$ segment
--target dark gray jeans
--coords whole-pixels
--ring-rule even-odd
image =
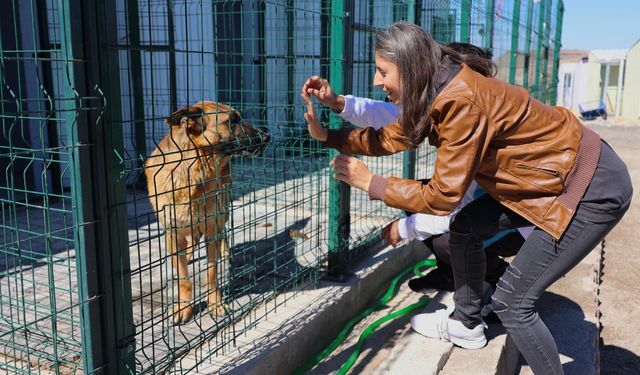
[[[581,261],[605,236],[620,220],[629,207],[632,195],[632,187],[626,166],[607,144],[603,142],[600,159],[594,176],[578,207],[575,215],[561,238],[557,240],[539,228],[535,229],[525,242],[498,283],[492,299],[493,308],[500,318],[535,374],[563,374],[562,367],[556,345],[549,331],[534,309],[536,301],[547,288]],[[530,225],[526,220],[488,196],[484,196],[464,207],[451,224],[450,249],[456,291],[454,297],[456,308],[453,316],[469,328],[475,327],[480,321],[485,263],[485,254],[482,248],[482,241],[505,229]]]

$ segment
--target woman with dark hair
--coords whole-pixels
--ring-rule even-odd
[[[632,187],[626,166],[606,142],[579,122],[567,109],[546,105],[529,96],[528,91],[493,78],[495,67],[491,61],[478,56],[462,55],[435,42],[428,33],[417,26],[397,22],[376,36],[376,70],[374,85],[382,88],[392,102],[401,106],[399,120],[377,130],[371,128],[328,130],[319,124],[309,95],[320,96],[329,88],[327,81],[313,76],[303,86],[302,96],[308,106],[305,115],[311,136],[342,152],[331,162],[336,178],[369,193],[370,199],[382,200],[389,206],[410,211],[444,215],[454,209],[473,179],[488,193],[462,208],[450,225],[450,254],[455,286],[454,308],[412,318],[412,327],[425,336],[441,338],[468,349],[478,349],[486,344],[481,314],[485,259],[482,241],[503,230],[531,225],[535,227],[499,281],[492,299],[493,308],[535,373],[562,374],[559,355],[551,334],[534,309],[535,303],[544,290],[570,270],[594,248],[625,214],[632,196]],[[438,148],[434,175],[429,183],[373,175],[362,161],[344,154],[387,155],[416,147],[426,139]]]
[[[393,221],[382,230],[382,237],[389,244],[395,247],[403,239],[417,239],[423,242],[436,258],[438,266],[423,276],[410,280],[408,284],[411,289],[418,292],[432,289],[454,291],[453,275],[449,259],[449,227],[451,220],[459,209],[484,193],[476,184],[472,183],[457,208],[447,215],[443,216],[407,212],[407,217]],[[392,103],[347,95],[337,95],[328,85],[326,91],[317,98],[320,103],[328,107],[340,117],[358,127],[371,127],[378,129],[396,120],[399,114],[399,107]],[[533,227],[525,227],[501,232],[495,236],[483,242],[486,252],[486,269],[485,279],[493,288],[506,269],[507,263],[501,257],[514,256]],[[452,42],[446,45],[462,55],[474,55],[491,59],[491,51],[467,43]],[[422,183],[429,183],[423,178]]]

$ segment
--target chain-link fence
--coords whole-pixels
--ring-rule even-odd
[[[470,42],[491,52],[501,79],[526,87],[540,100],[554,103],[563,7],[561,0],[448,0],[417,1],[327,0],[213,1],[191,0],[119,0],[112,2],[69,0],[11,0],[0,2],[0,101],[2,128],[0,141],[0,368],[8,373],[188,373],[233,345],[233,340],[319,278],[340,276],[351,256],[379,240],[379,230],[402,214],[329,177],[328,161],[334,154],[308,137],[299,92],[308,75],[326,76],[339,93],[382,99],[384,94],[373,89],[374,33],[397,20],[420,24],[440,42]],[[433,174],[434,150],[426,145],[415,151],[384,158],[365,158],[374,173],[421,179]],[[320,114],[330,127],[344,126],[338,116],[326,110]],[[196,352],[187,362],[183,355]]]

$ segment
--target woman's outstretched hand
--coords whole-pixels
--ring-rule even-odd
[[[321,141],[326,141],[328,136],[328,130],[325,128],[323,128],[316,114],[315,110],[314,105],[309,95],[302,91],[302,97],[307,106],[307,112],[303,115],[308,124],[308,130],[310,135],[315,139]]]
[[[328,107],[335,112],[338,113],[342,112],[345,104],[344,97],[336,94],[327,80],[318,76],[312,76],[304,83],[302,91],[305,94],[316,97],[320,103]]]
[[[399,230],[398,225],[399,227],[399,220],[396,220],[386,226],[382,229],[381,235],[386,242],[395,248],[402,240]]]
[[[334,174],[334,178],[345,182],[355,188],[368,192],[370,183],[373,176],[364,162],[357,158],[341,154],[339,154],[329,163],[333,166]]]

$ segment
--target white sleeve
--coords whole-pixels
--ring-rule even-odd
[[[451,218],[453,213],[443,216],[438,216],[434,215],[417,213],[405,218],[400,219],[398,223],[399,234],[402,239],[414,238],[419,240],[423,240],[432,236],[448,232]]]
[[[378,129],[397,120],[399,113],[399,109],[395,104],[388,102],[378,101],[366,98],[355,97],[351,95],[344,95],[345,103],[343,111],[337,115],[358,127],[372,127]]]

